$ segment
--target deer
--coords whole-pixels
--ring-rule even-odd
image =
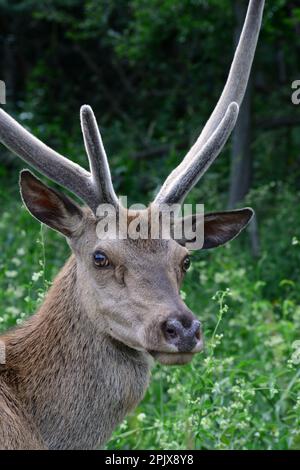
[[[140,212],[123,207],[115,192],[105,150],[93,110],[85,104],[80,111],[82,133],[90,167],[89,171],[51,149],[35,137],[2,109],[0,111],[0,141],[10,150],[36,170],[80,199],[84,206],[64,193],[48,186],[26,169],[21,171],[19,183],[22,200],[29,212],[40,222],[57,231],[66,238],[72,254],[53,282],[41,306],[36,313],[15,328],[3,333],[0,340],[5,349],[5,361],[0,368],[0,449],[86,449],[103,448],[115,428],[142,400],[150,380],[151,370],[155,361],[164,365],[187,365],[203,348],[203,332],[199,318],[186,306],[180,295],[180,287],[190,263],[189,239],[172,237],[164,239],[99,238],[95,232],[98,220],[97,209],[102,203],[111,205],[119,216],[125,212],[130,221],[139,215],[143,218],[150,208]],[[149,206],[158,208],[164,205],[180,204],[221,152],[235,126],[250,74],[262,21],[264,0],[250,0],[245,21],[226,84],[215,108],[197,140],[183,159],[168,177]],[[202,249],[210,249],[223,245],[236,237],[250,222],[254,211],[246,208],[204,214],[204,239]],[[198,214],[191,214],[192,223],[196,222]]]

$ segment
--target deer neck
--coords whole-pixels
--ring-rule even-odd
[[[75,258],[72,256],[55,280],[40,310],[19,328],[4,337],[6,345],[8,379],[18,395],[20,401],[34,421],[46,444],[51,448],[92,448],[102,445],[109,437],[115,426],[120,423],[126,414],[137,405],[143,396],[148,384],[150,367],[147,355],[121,345],[94,327],[79,299]]]

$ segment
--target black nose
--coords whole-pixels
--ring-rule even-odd
[[[162,325],[162,330],[165,338],[168,343],[173,345],[177,347],[179,352],[189,352],[195,347],[197,343],[200,339],[201,333],[201,325],[199,320],[193,319],[189,317],[181,316],[183,317],[171,317],[166,321]]]

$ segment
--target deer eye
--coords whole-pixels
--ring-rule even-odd
[[[189,256],[186,256],[183,261],[182,266],[183,271],[186,272],[189,268],[191,263],[190,258]]]
[[[96,251],[93,255],[94,263],[95,266],[100,268],[107,267],[110,265],[109,259],[108,258],[105,253],[104,253],[100,251]]]

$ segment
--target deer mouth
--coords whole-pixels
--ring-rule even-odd
[[[174,351],[168,352],[164,351],[152,350],[148,351],[154,359],[158,362],[163,365],[184,365],[190,363],[195,355],[203,350],[204,344],[202,339],[198,341],[196,347],[191,351],[186,352],[182,351]]]
[[[149,352],[156,361],[163,365],[184,365],[190,363],[196,353],[170,353],[154,351],[149,351]]]

